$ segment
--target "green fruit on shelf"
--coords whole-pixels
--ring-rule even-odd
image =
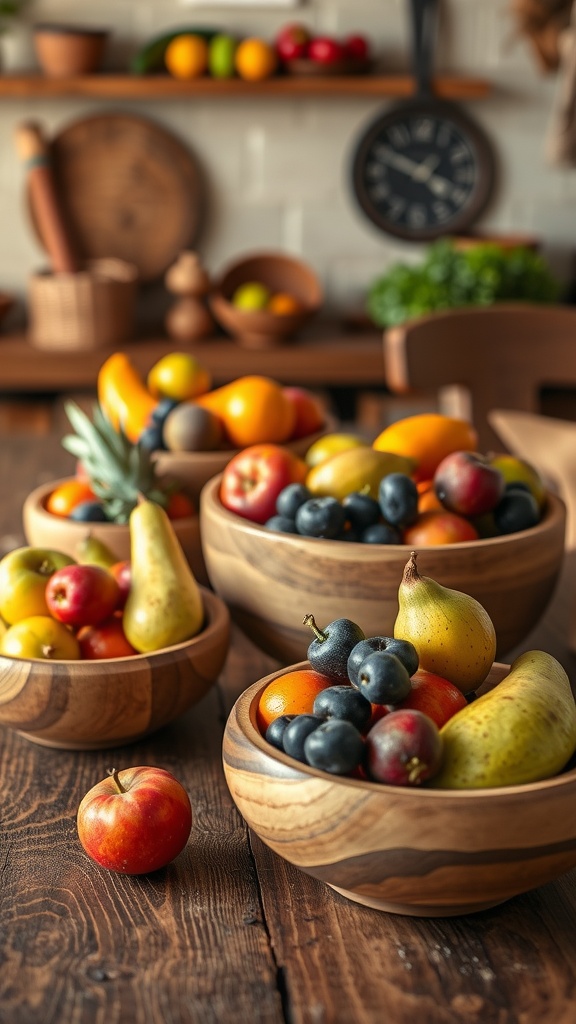
[[[270,290],[262,283],[249,281],[242,284],[237,287],[232,297],[232,303],[236,309],[246,311],[260,311],[265,309],[270,299]]]
[[[220,34],[218,29],[194,26],[175,29],[154,38],[147,43],[135,54],[130,63],[130,70],[132,74],[142,75],[165,70],[164,63],[164,58],[167,47],[175,38],[181,35],[195,35],[205,39],[208,45],[214,37]]]
[[[209,52],[208,65],[210,76],[217,78],[232,78],[235,74],[235,57],[237,45],[237,40],[231,35],[220,33],[212,38],[209,45]]]

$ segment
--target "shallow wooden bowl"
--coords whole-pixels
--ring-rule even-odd
[[[128,525],[97,522],[78,522],[51,514],[46,509],[46,502],[51,492],[69,478],[64,478],[39,486],[28,495],[23,506],[23,529],[28,545],[42,547],[63,552],[73,558],[77,558],[79,545],[89,534],[106,544],[119,560],[130,559],[130,538]],[[195,515],[172,521],[175,532],[197,581],[205,586],[208,581],[201,548],[199,516]]]
[[[202,487],[213,477],[221,474],[232,457],[239,453],[240,449],[230,449],[208,452],[188,452],[156,451],[154,457],[159,476],[178,479],[198,509]],[[303,458],[311,445],[326,433],[337,429],[337,424],[333,417],[327,416],[324,428],[305,437],[284,443],[282,447],[287,448]]]
[[[201,588],[207,621],[203,630],[193,639],[155,653],[115,659],[63,661],[12,658],[0,655],[0,723],[16,730],[30,740],[42,745],[67,749],[102,749],[135,741],[153,732],[172,721],[203,697],[216,680],[225,662],[229,644],[229,613],[224,603],[209,590]]]
[[[425,917],[458,915],[486,909],[547,882],[576,866],[576,767],[552,779],[527,785],[468,791],[453,791],[398,787],[335,776],[304,765],[271,747],[260,734],[255,721],[260,692],[284,669],[255,683],[239,697],[227,721],[223,744],[224,771],[232,797],[249,826],[274,852],[355,902],[389,912]],[[495,664],[481,692],[496,684],[508,671],[508,666]],[[305,661],[289,668],[306,668]]]
[[[218,498],[219,476],[204,486],[200,502],[201,540],[206,568],[212,587],[225,600],[239,626],[262,649],[285,664],[305,658],[313,635],[302,619],[311,612],[321,627],[342,616],[354,619],[367,635],[391,635],[398,610],[397,593],[411,548],[404,546],[367,545],[314,539],[266,530],[224,509]],[[418,549],[418,572],[452,589],[471,594],[486,608],[495,626],[498,642],[497,657],[501,657],[524,639],[542,616],[557,582],[563,559],[566,510],[562,500],[550,493],[545,517],[535,528],[503,537]]]
[[[213,314],[222,327],[236,338],[239,344],[252,349],[275,347],[287,341],[319,310],[323,300],[322,288],[314,271],[302,261],[288,255],[271,252],[262,252],[246,256],[229,265],[222,275],[210,297],[210,303]],[[237,287],[249,281],[261,282],[273,292],[286,292],[298,299],[302,308],[296,313],[280,316],[264,311],[249,312],[237,309],[232,303],[232,297]]]

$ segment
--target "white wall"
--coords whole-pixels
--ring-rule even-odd
[[[13,150],[12,135],[16,120],[36,116],[50,133],[89,113],[120,109],[148,115],[170,129],[194,151],[210,184],[209,215],[199,248],[210,271],[217,274],[227,260],[248,249],[270,247],[301,254],[321,275],[331,308],[359,306],[368,284],[393,261],[420,258],[420,247],[395,241],[377,231],[356,208],[347,183],[347,166],[360,128],[394,101],[356,98],[243,100],[221,99],[103,103],[99,100],[0,100],[0,288],[25,295],[27,275],[42,264],[43,253],[35,241],[24,204],[22,174]],[[436,69],[486,77],[494,84],[492,96],[463,106],[481,124],[493,142],[500,167],[500,183],[495,199],[477,227],[483,231],[524,232],[540,236],[545,255],[559,274],[568,279],[576,231],[576,169],[561,170],[547,165],[544,148],[557,76],[542,76],[525,41],[515,38],[506,0],[442,0],[442,26]],[[257,34],[271,40],[282,23],[298,18],[318,31],[342,34],[356,29],[370,35],[381,63],[391,70],[407,68],[409,43],[407,8],[402,0],[314,0],[291,8],[188,5],[172,0],[29,0],[25,19],[0,45],[7,72],[35,67],[28,25],[38,19],[112,25],[113,34],[106,60],[107,69],[123,68],[139,43],[169,27],[191,24],[215,24],[240,35]]]

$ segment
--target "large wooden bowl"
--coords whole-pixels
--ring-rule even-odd
[[[200,501],[201,540],[208,577],[214,590],[225,600],[239,626],[262,649],[285,664],[305,658],[313,635],[303,624],[304,614],[313,613],[320,627],[343,615],[355,621],[367,635],[392,635],[398,608],[397,593],[410,550],[407,546],[368,545],[316,539],[271,532],[226,510],[218,499],[219,476],[204,486]],[[566,511],[562,501],[550,493],[546,513],[537,527],[503,537],[418,549],[418,570],[445,586],[472,595],[486,608],[495,626],[498,641],[497,656],[501,657],[522,641],[541,618],[555,587],[563,560]]]
[[[231,795],[247,823],[267,846],[291,863],[355,902],[386,911],[417,916],[450,916],[482,910],[541,885],[576,866],[576,767],[552,779],[528,785],[465,791],[453,791],[398,787],[335,776],[306,766],[268,745],[256,726],[256,709],[261,691],[279,672],[253,684],[239,697],[229,717],[223,740],[224,769]],[[497,683],[508,670],[508,666],[495,664],[482,691]],[[307,667],[305,662],[290,668]]]
[[[47,511],[46,502],[51,492],[69,478],[64,478],[41,485],[32,491],[25,500],[23,507],[23,529],[28,545],[61,551],[73,558],[77,558],[79,545],[89,534],[106,544],[119,560],[130,559],[130,537],[128,525],[96,522],[78,522],[67,518],[56,516]],[[198,582],[205,585],[208,581],[201,548],[199,515],[173,520],[172,525],[186,557]]]
[[[190,640],[154,653],[114,659],[63,661],[12,658],[0,655],[0,723],[14,729],[37,744],[68,749],[99,749],[126,744],[146,736],[172,721],[203,697],[221,673],[228,651],[230,618],[225,604],[209,590],[202,588],[206,622],[201,632]]]

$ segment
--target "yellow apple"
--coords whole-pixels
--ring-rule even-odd
[[[24,619],[9,627],[0,639],[0,654],[12,657],[25,659],[60,660],[78,660],[81,656],[80,647],[75,635],[62,623],[49,616],[38,615]]]
[[[15,549],[4,556],[0,561],[0,616],[9,626],[31,616],[45,616],[49,614],[45,598],[45,592],[47,581],[57,569],[74,563],[74,559],[58,551],[29,546]]]
[[[546,485],[536,468],[526,461],[511,454],[502,453],[490,455],[490,463],[500,471],[504,477],[506,484],[521,483],[527,486],[541,509],[546,501]]]

